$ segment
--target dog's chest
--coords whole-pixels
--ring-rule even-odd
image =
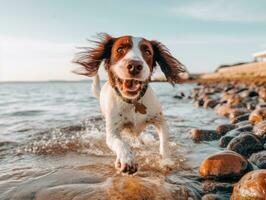
[[[128,105],[121,106],[119,114],[120,122],[119,120],[119,125],[122,126],[122,129],[126,129],[126,130],[131,132],[135,134],[138,134],[143,131],[143,130],[147,125],[152,124],[156,124],[156,122],[160,121],[161,117],[161,113],[157,113],[157,114],[149,112],[149,108],[147,105],[147,112],[144,114],[137,111],[136,112],[135,106],[131,104],[126,104]]]

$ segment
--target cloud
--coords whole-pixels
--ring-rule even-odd
[[[243,1],[215,0],[204,0],[206,1],[201,1],[190,3],[185,4],[171,9],[171,13],[175,15],[181,16],[185,16],[200,20],[207,21],[217,21],[238,22],[266,22],[266,12],[260,8],[260,4],[256,4],[256,2],[250,1],[246,1],[248,2]]]
[[[35,80],[74,79],[81,78],[74,75],[70,73],[72,65],[71,61],[76,51],[75,47],[76,45],[68,43],[56,43],[45,41],[15,37],[3,36],[0,35],[0,81],[12,81]]]

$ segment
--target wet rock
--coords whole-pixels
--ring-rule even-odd
[[[219,182],[211,180],[207,180],[203,182],[202,187],[204,192],[207,193],[211,193],[224,192],[231,193],[233,188],[232,189],[232,184],[230,183],[223,182]]]
[[[218,105],[219,102],[216,100],[209,99],[205,101],[203,105],[204,108],[213,108],[217,105]]]
[[[250,170],[250,165],[246,159],[239,154],[235,152],[231,151],[224,151],[220,152],[210,156],[203,161],[200,166],[199,171],[200,176],[204,178],[219,179],[227,178],[228,179],[234,179],[238,178],[248,171]]]
[[[238,123],[242,121],[248,120],[250,115],[250,113],[246,113],[246,114],[241,115],[231,120],[232,123],[234,124]]]
[[[174,96],[174,98],[179,99],[183,99],[185,96],[184,92],[180,92],[180,93]]]
[[[232,111],[232,110],[231,106],[230,106],[226,104],[222,104],[224,105],[220,105],[216,107],[216,113],[219,115],[223,116],[228,117],[229,115]]]
[[[255,152],[259,151],[263,149],[263,145],[261,142],[255,135],[251,134],[242,134],[244,135],[240,135],[231,140],[227,147],[228,150],[231,150],[236,152],[242,155],[247,156]]]
[[[203,200],[222,200],[229,199],[228,195],[220,194],[207,194],[203,196],[202,199]]]
[[[221,137],[219,141],[219,146],[224,148],[227,147],[227,146],[234,137],[235,139],[235,136],[226,135],[222,137]]]
[[[245,132],[251,132],[253,130],[253,126],[251,125],[244,125],[246,126],[239,127],[233,130],[236,130],[234,131]]]
[[[59,199],[69,200],[74,199],[98,199],[102,200],[113,199],[122,199],[120,200],[134,199],[138,200],[143,199],[173,199],[171,195],[164,187],[160,187],[154,183],[141,179],[137,177],[113,177],[115,178],[110,178],[104,183],[96,185],[90,185],[86,184],[86,185],[81,184],[75,185],[66,185],[48,188],[40,191],[36,194],[36,200]]]
[[[256,109],[266,108],[266,103],[260,103],[256,105]]]
[[[256,170],[248,173],[244,176],[241,179],[234,187],[232,197],[231,195],[231,200],[249,199],[258,200],[265,200],[266,194],[266,170]]]
[[[227,132],[232,130],[236,128],[236,125],[230,124],[223,124],[218,126],[217,125],[216,130],[217,134],[222,135],[226,134]]]
[[[261,88],[259,91],[259,95],[260,99],[262,99],[265,103],[266,101],[266,88]]]
[[[242,98],[238,95],[236,94],[230,94],[226,93],[222,96],[221,101],[226,101],[229,106],[235,106],[241,103]]]
[[[243,121],[241,121],[235,124],[237,127],[242,127],[247,125],[251,125],[251,123],[247,120]]]
[[[266,108],[259,108],[261,109],[257,109],[252,112],[249,117],[249,121],[253,124],[256,124],[264,120],[266,120]]]
[[[197,108],[202,107],[204,103],[204,100],[202,99],[198,99],[200,100],[196,100],[193,105]]]
[[[230,120],[232,120],[244,114],[248,113],[250,112],[246,109],[232,109],[231,113],[229,115]]]
[[[253,134],[254,134],[263,138],[266,138],[266,120],[265,120],[263,121],[262,121],[258,123],[254,126]]]
[[[258,168],[262,169],[266,169],[266,150],[262,151],[261,151],[257,153],[254,153],[250,156],[249,161],[256,165]]]
[[[191,132],[191,137],[194,142],[207,141],[219,139],[220,136],[217,134],[215,130],[210,130],[196,129],[192,129]]]

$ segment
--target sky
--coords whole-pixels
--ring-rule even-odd
[[[71,62],[78,51],[77,47],[91,45],[86,39],[94,39],[97,33],[105,32],[117,37],[123,35],[130,35],[159,40],[167,46],[174,56],[182,62],[191,73],[212,72],[218,65],[253,60],[252,54],[266,49],[266,0],[200,0],[145,0],[48,0],[0,0],[0,81],[35,81],[58,80],[76,80],[84,78],[71,73],[71,70],[77,66]],[[99,72],[104,77],[104,70]]]

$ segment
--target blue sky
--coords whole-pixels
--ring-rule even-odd
[[[179,0],[151,1],[137,0],[132,1],[122,0],[86,0],[47,0],[43,1],[31,0],[0,0],[0,81],[19,80],[69,80],[82,78],[69,73],[74,66],[71,62],[77,46],[87,46],[86,38],[91,38],[100,32],[106,32],[116,36],[127,34],[144,37],[148,39],[156,39],[164,43],[179,60],[186,65],[190,72],[210,72],[221,64],[252,60],[252,53],[266,49],[266,0],[219,0],[183,1]]]

